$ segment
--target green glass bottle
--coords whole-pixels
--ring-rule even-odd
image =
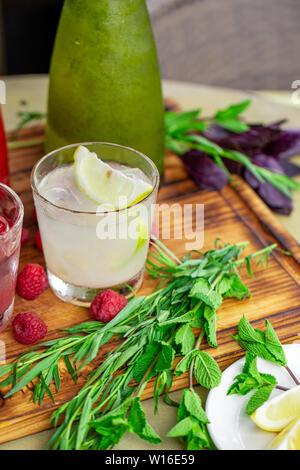
[[[164,163],[164,116],[160,74],[155,43],[145,0],[65,0],[57,34],[51,63],[46,140],[46,150],[50,151],[71,143],[94,141],[102,141],[116,143],[131,147],[144,153],[152,159],[162,174]]]

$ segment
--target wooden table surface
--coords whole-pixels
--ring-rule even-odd
[[[245,99],[246,95],[251,95],[253,99],[253,104],[247,114],[247,118],[256,121],[270,122],[282,118],[288,118],[293,126],[300,126],[300,115],[298,107],[289,105],[290,94],[278,92],[267,93],[247,93],[234,90],[175,82],[164,81],[164,95],[175,98],[183,108],[187,109],[201,107],[206,116],[213,113],[217,109],[237,101]],[[43,111],[46,109],[46,101],[48,81],[47,76],[29,76],[25,77],[4,77],[7,87],[7,104],[3,106],[4,117],[7,130],[11,130],[15,128],[17,120],[16,114],[19,107],[20,100],[26,99],[32,108]],[[149,400],[144,403],[144,408],[153,426],[163,437],[170,428],[172,423],[176,424],[176,409],[168,407],[161,399],[159,415],[153,416],[153,400]],[[160,446],[152,446],[131,435],[124,438],[116,448],[121,449],[183,449],[178,439],[166,439]],[[35,435],[5,444],[0,446],[0,450],[17,449],[43,449],[52,431],[46,431]],[[291,217],[278,216],[282,223],[299,242],[300,240],[300,226],[299,222],[300,204],[300,192],[295,198],[295,210]],[[179,399],[181,392],[174,392],[173,397],[175,401]],[[199,393],[205,398],[205,393],[199,388]]]

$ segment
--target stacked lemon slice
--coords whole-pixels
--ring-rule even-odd
[[[258,427],[266,431],[279,432],[279,433],[267,449],[278,450],[300,450],[300,386],[298,386],[278,396],[267,402],[255,411],[251,417]]]

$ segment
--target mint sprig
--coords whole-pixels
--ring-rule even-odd
[[[245,396],[251,391],[255,391],[248,403],[246,409],[246,413],[250,415],[269,398],[270,394],[277,384],[277,381],[275,377],[269,374],[264,374],[259,372],[257,366],[257,356],[256,356],[246,351],[245,363],[241,374],[240,374],[235,377],[235,381],[228,390],[227,395],[238,394]]]
[[[202,406],[201,400],[199,396],[194,390],[186,389],[183,393],[181,403],[178,412],[178,423],[171,429],[167,435],[167,437],[179,437],[186,445],[188,450],[216,449],[210,437],[206,425],[210,423]]]
[[[238,329],[238,333],[236,336],[232,336],[239,344],[244,349],[254,355],[286,367],[286,358],[281,344],[274,330],[268,320],[265,320],[266,328],[265,332],[253,328],[244,315],[239,323]]]
[[[285,353],[276,333],[269,321],[265,320],[266,327],[265,331],[254,329],[244,315],[239,323],[238,330],[238,335],[232,337],[246,350],[245,362],[242,373],[235,377],[235,381],[228,390],[227,395],[235,394],[246,395],[251,391],[255,391],[248,402],[246,408],[246,413],[250,415],[266,402],[275,388],[285,391],[289,389],[277,384],[276,378],[272,375],[259,372],[257,366],[257,359],[258,357],[285,367],[297,385],[299,385],[299,381],[292,372],[287,365]]]

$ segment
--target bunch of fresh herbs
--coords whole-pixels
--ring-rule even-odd
[[[283,121],[266,126],[262,125],[249,125],[240,119],[240,115],[250,104],[252,100],[247,100],[219,111],[211,118],[201,118],[201,109],[181,113],[167,112],[165,116],[166,136],[166,147],[180,155],[187,170],[201,189],[222,189],[232,178],[231,173],[240,174],[258,193],[272,209],[280,213],[289,214],[292,210],[292,196],[291,191],[300,189],[300,185],[290,177],[300,173],[300,167],[289,161],[290,157],[300,154],[300,131],[281,128]]]
[[[224,298],[231,297],[241,299],[250,295],[249,290],[240,278],[240,269],[244,263],[252,277],[251,260],[256,257],[258,263],[265,261],[276,245],[272,245],[245,257],[241,256],[248,243],[219,246],[193,259],[190,253],[181,261],[160,242],[156,239],[146,266],[150,275],[162,280],[162,284],[151,295],[144,297],[134,297],[112,321],[104,326],[97,322],[90,322],[68,329],[67,336],[50,341],[38,346],[42,351],[31,350],[13,363],[0,368],[0,377],[7,376],[0,386],[12,385],[6,396],[11,396],[35,379],[33,397],[41,404],[47,392],[54,401],[50,386],[53,381],[57,391],[60,387],[60,377],[59,362],[64,359],[67,369],[75,381],[80,370],[97,357],[100,348],[115,336],[123,341],[115,342],[111,351],[106,354],[100,366],[94,369],[86,383],[71,401],[61,406],[54,414],[52,419],[57,429],[49,444],[53,449],[107,449],[113,447],[127,431],[134,432],[141,438],[154,443],[161,440],[147,422],[141,403],[141,395],[149,381],[155,381],[154,396],[157,410],[158,397],[165,391],[167,404],[174,405],[168,393],[172,385],[174,360],[178,356],[184,356],[175,368],[174,375],[180,375],[189,371],[190,382],[189,393],[184,392],[184,401],[180,408],[180,418],[196,425],[187,435],[188,448],[212,448],[206,428],[206,423],[200,401],[193,412],[189,404],[194,394],[192,380],[209,389],[219,385],[221,378],[221,372],[215,360],[206,352],[198,349],[205,334],[210,346],[217,347],[216,329],[218,309]],[[200,332],[196,341],[195,330]]]

